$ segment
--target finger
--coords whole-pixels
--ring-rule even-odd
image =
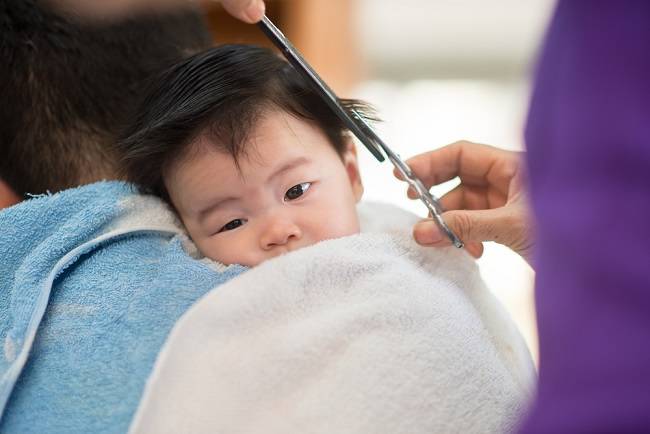
[[[460,147],[455,143],[436,150],[417,155],[407,160],[406,162],[414,173],[418,176],[427,187],[430,187],[452,179],[458,176],[459,170],[458,158],[460,151]]]
[[[465,243],[489,241],[493,241],[503,237],[508,230],[506,222],[502,221],[502,214],[497,210],[453,210],[443,214],[443,218],[452,231]]]
[[[440,203],[444,210],[452,210],[463,209],[465,208],[464,201],[464,188],[462,184],[457,186],[453,189],[444,195],[440,199]]]
[[[440,202],[444,210],[478,210],[498,208],[504,206],[507,198],[499,194],[496,190],[483,187],[469,186],[460,184],[440,198]]]
[[[502,196],[495,191],[491,191],[484,187],[468,186],[464,184],[460,184],[439,198],[440,204],[444,210],[451,210],[464,209],[473,210],[494,208],[503,206],[506,202],[507,198]],[[416,199],[419,197],[416,191],[410,186],[407,190],[407,196],[411,199]]]
[[[466,243],[465,246],[466,251],[473,257],[478,260],[482,255],[484,251],[484,248],[483,243]]]
[[[450,240],[446,236],[442,236],[440,231],[433,221],[429,220],[425,220],[418,223],[414,228],[413,234],[416,241],[423,246],[436,247],[446,247],[452,244]],[[477,259],[481,257],[484,251],[483,243],[479,242],[467,242],[464,247],[467,252],[472,256]]]
[[[483,186],[495,181],[495,177],[500,182],[504,177],[504,167],[508,169],[505,177],[510,176],[513,169],[519,167],[519,154],[490,146],[464,141],[460,141],[439,149],[418,155],[409,159],[407,163],[418,177],[429,187],[452,179],[459,175],[465,184]]]
[[[419,197],[416,191],[413,187],[409,186],[407,190],[407,197],[410,199],[418,199]]]
[[[451,241],[445,236],[442,233],[435,223],[430,218],[419,222],[413,227],[413,236],[417,243],[424,246],[435,246],[442,247],[451,245]]]
[[[242,21],[253,24],[261,20],[265,12],[265,4],[263,0],[221,0],[222,4],[224,8],[228,13]]]
[[[450,229],[466,244],[474,242],[495,241],[509,246],[512,237],[519,234],[512,230],[517,227],[512,217],[505,208],[489,210],[454,210],[443,213],[443,219]],[[448,245],[449,241],[440,231],[432,220],[425,220],[415,225],[414,236],[418,243],[426,245],[443,243]]]

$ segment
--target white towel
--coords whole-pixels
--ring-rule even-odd
[[[512,431],[525,407],[535,373],[528,350],[512,322],[481,281],[474,261],[463,251],[453,248],[443,250],[419,247],[411,240],[410,227],[417,218],[392,206],[374,204],[361,207],[363,234],[323,242],[266,262],[210,292],[196,304],[177,323],[159,357],[130,430],[134,433],[430,433],[491,433]]]

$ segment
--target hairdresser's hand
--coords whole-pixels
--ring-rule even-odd
[[[229,12],[234,17],[251,24],[260,21],[265,12],[265,4],[263,0],[220,0],[225,10]]]
[[[524,183],[523,166],[520,153],[507,151],[489,146],[464,141],[460,141],[437,150],[415,156],[406,162],[428,188],[457,177],[462,181],[459,185],[441,198],[442,205],[446,211],[443,215],[444,220],[465,244],[468,252],[477,258],[483,254],[483,241],[494,241],[509,247],[529,262],[533,243],[532,234],[532,225]],[[437,227],[430,218],[416,224],[413,233],[418,244],[437,247],[451,245],[450,241]],[[410,188],[407,195],[414,200],[417,196]]]
[[[134,12],[144,12],[154,10],[163,10],[172,7],[181,7],[188,4],[188,0],[50,0],[54,3],[59,5],[63,8],[71,8],[76,12],[83,14],[90,17],[119,17]],[[221,2],[226,11],[239,20],[249,23],[256,23],[261,19],[265,11],[265,4],[264,0],[198,0],[199,3]]]

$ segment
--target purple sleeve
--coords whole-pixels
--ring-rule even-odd
[[[539,396],[521,430],[526,433],[603,432],[650,432],[650,0],[569,0],[559,2],[541,55],[526,133],[532,199],[538,226],[536,297],[540,345]]]

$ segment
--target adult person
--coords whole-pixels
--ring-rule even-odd
[[[187,14],[172,10],[166,15],[159,11],[155,18],[148,14],[138,14],[124,18],[114,17],[115,22],[110,25],[77,21],[52,8],[34,1],[5,1],[2,6],[0,56],[6,60],[0,68],[0,93],[5,101],[0,124],[0,142],[3,157],[0,161],[0,208],[16,203],[27,195],[53,192],[102,179],[112,179],[117,157],[111,147],[118,130],[137,99],[139,89],[150,74],[182,55],[193,53],[209,46],[211,37],[196,12],[189,20]],[[226,0],[223,5],[234,15],[246,20],[249,15],[258,19],[263,13],[263,1],[252,4],[249,0]],[[115,2],[81,2],[70,6],[81,7],[81,3],[108,5]]]
[[[536,302],[540,349],[538,397],[521,431],[529,433],[600,432],[650,432],[650,276],[647,270],[650,259],[650,60],[650,5],[647,1],[561,0],[557,5],[540,58],[526,130],[527,164],[537,236],[531,261],[536,269]],[[521,180],[515,154],[469,143],[461,143],[413,158],[410,165],[430,186],[458,175],[462,184],[443,201],[451,209],[444,218],[466,241],[476,242],[492,240],[508,245],[529,259],[532,242],[522,205]],[[422,222],[413,229],[419,243],[437,246],[447,244],[431,222]]]
[[[5,60],[0,67],[0,82],[3,107],[0,134],[3,157],[0,161],[0,172],[7,203],[11,202],[10,189],[15,200],[30,195],[54,192],[103,179],[112,179],[117,157],[111,147],[120,126],[137,100],[140,88],[148,76],[178,57],[204,49],[212,43],[198,13],[183,11],[156,17],[147,16],[100,26],[80,24],[33,1],[13,1],[3,2],[0,55]]]
[[[159,348],[178,317],[209,289],[239,273],[241,269],[217,270],[191,257],[183,247],[179,227],[169,210],[120,182],[95,182],[113,178],[116,158],[112,143],[147,77],[171,61],[207,47],[212,42],[197,10],[184,9],[85,24],[38,1],[7,0],[0,7],[0,91],[3,101],[0,117],[0,204],[11,205],[0,212],[0,406],[0,432],[126,432]]]

